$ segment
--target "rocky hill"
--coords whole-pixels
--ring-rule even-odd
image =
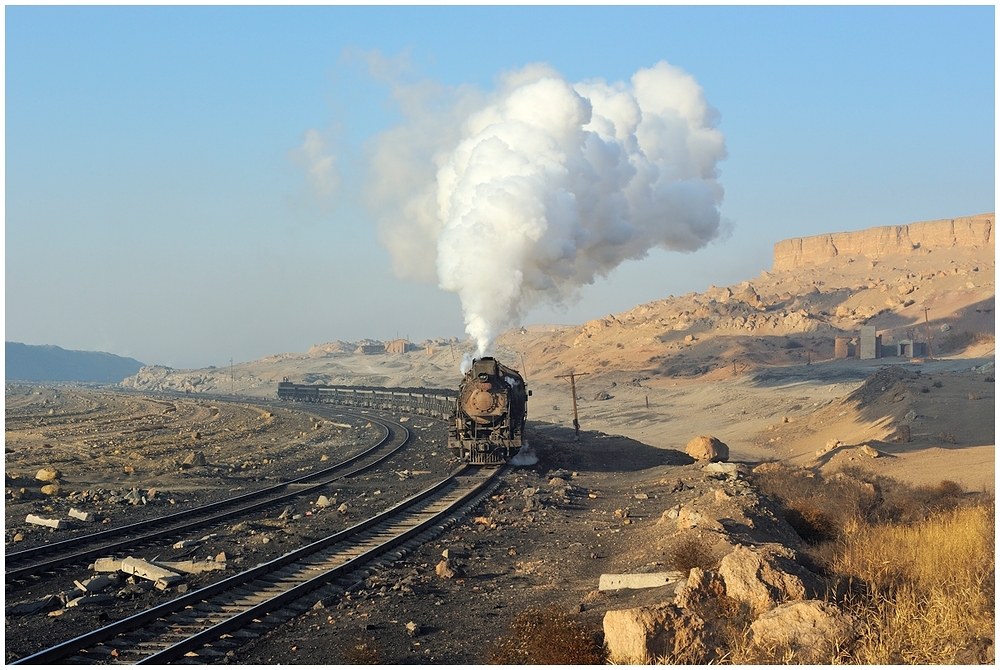
[[[137,360],[103,352],[66,350],[52,345],[28,345],[16,342],[5,342],[5,379],[10,380],[53,381],[72,381],[117,383],[139,371],[143,364]]]
[[[877,260],[892,254],[909,254],[915,252],[963,247],[971,249],[994,246],[993,230],[994,212],[975,216],[915,223],[909,225],[876,227],[860,231],[828,234],[803,238],[793,238],[776,243],[774,247],[774,270],[790,270],[813,264],[823,263],[841,255],[862,255],[871,260]]]
[[[499,338],[497,355],[526,370],[533,383],[552,381],[569,370],[591,374],[591,379],[637,377],[657,381],[688,379],[726,380],[765,368],[833,359],[835,336],[856,335],[862,324],[876,327],[886,345],[905,339],[926,342],[929,336],[935,353],[956,353],[994,333],[995,261],[992,214],[980,216],[783,241],[776,245],[775,270],[762,272],[758,278],[728,287],[710,287],[705,292],[671,296],[577,326],[532,326],[508,331]],[[278,354],[227,369],[183,370],[149,367],[122,384],[135,389],[272,395],[283,377],[297,382],[452,388],[457,382],[458,363],[471,344],[442,340],[420,344],[418,350],[400,354],[365,355],[357,352],[360,343],[332,342],[316,345],[307,352]]]

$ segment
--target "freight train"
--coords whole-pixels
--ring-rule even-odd
[[[519,373],[490,357],[475,360],[461,381],[457,396],[440,391],[424,389],[378,389],[359,387],[294,384],[286,379],[278,384],[278,398],[282,400],[329,403],[435,416],[449,421],[448,447],[457,458],[470,464],[491,465],[504,463],[519,452],[524,443],[524,430],[527,413],[527,399],[531,394]]]

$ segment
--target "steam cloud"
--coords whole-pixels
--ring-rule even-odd
[[[491,353],[497,336],[542,300],[558,305],[577,298],[580,287],[609,272],[625,260],[642,258],[654,247],[693,252],[719,235],[721,190],[716,164],[726,156],[724,137],[716,127],[718,113],[708,105],[696,80],[679,68],[663,63],[637,71],[629,83],[595,80],[572,84],[548,66],[534,65],[504,75],[492,95],[465,88],[451,91],[442,105],[442,90],[429,91],[427,85],[394,89],[408,122],[377,137],[372,148],[369,201],[379,212],[380,238],[392,255],[396,273],[404,277],[437,278],[440,287],[460,295],[468,334],[477,341],[477,357]]]

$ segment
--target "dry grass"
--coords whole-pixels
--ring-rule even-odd
[[[835,574],[858,583],[844,604],[863,621],[858,641],[851,650],[851,661],[864,664],[902,664],[981,663],[989,660],[984,655],[993,638],[995,589],[994,510],[992,501],[939,513],[915,525],[872,526],[859,524],[847,528],[831,567]]]
[[[497,641],[488,653],[488,661],[493,664],[516,665],[601,665],[605,660],[604,650],[582,626],[565,613],[553,606],[544,608],[532,607],[519,614],[511,624],[509,635]]]
[[[344,663],[350,665],[380,665],[384,663],[384,654],[379,648],[374,638],[366,635],[357,637],[354,641],[345,648],[340,650]]]
[[[786,517],[810,545],[809,557],[835,586],[827,597],[858,618],[857,639],[837,649],[826,662],[840,664],[925,664],[984,663],[993,661],[995,582],[995,502],[992,496],[967,494],[953,481],[943,481],[936,487],[911,487],[897,481],[854,471],[837,481],[804,474],[780,473],[757,481],[763,490],[780,501]],[[729,626],[729,650],[725,663],[795,663],[792,650],[756,648],[747,638],[748,621],[740,627]]]

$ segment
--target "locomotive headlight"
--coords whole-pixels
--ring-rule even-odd
[[[480,373],[478,376],[479,380],[484,381],[488,380],[489,376],[488,373]]]

